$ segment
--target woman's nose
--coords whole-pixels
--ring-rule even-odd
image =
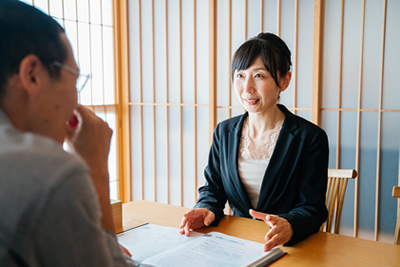
[[[252,80],[253,79],[246,79],[246,80],[243,86],[244,86],[243,91],[247,93],[253,93],[254,91],[254,84]]]

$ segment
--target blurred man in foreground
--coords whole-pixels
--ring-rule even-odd
[[[115,236],[115,230],[109,198],[109,179],[107,162],[112,131],[107,124],[86,108],[77,104],[77,93],[76,82],[80,75],[79,69],[74,59],[72,49],[63,29],[55,20],[34,8],[19,1],[1,0],[0,5],[0,201],[0,266],[128,266],[127,262]],[[73,152],[65,152],[62,147],[65,140]],[[77,124],[71,123],[73,119],[77,120]]]

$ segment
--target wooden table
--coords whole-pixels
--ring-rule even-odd
[[[396,245],[322,232],[319,232],[291,247],[281,246],[288,254],[275,262],[272,266],[400,266],[400,246]],[[123,204],[123,226],[118,230],[120,231],[129,229],[147,222],[166,226],[179,227],[183,214],[190,209],[181,207],[141,200]],[[269,228],[264,222],[250,219],[226,215],[217,227],[204,227],[195,231],[206,233],[212,231],[216,231],[230,235],[254,241],[264,243],[264,237]]]

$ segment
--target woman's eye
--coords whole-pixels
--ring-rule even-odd
[[[242,78],[243,76],[243,75],[239,73],[239,74],[236,75],[237,78]]]
[[[256,74],[255,77],[257,78],[259,78],[264,77],[260,74]]]

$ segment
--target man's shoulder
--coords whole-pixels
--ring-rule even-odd
[[[5,132],[0,130],[0,158],[4,165],[5,164],[4,168],[15,168],[19,165],[25,169],[30,168],[30,172],[37,170],[59,168],[67,164],[83,164],[82,160],[79,156],[66,152],[61,145],[50,138],[31,133],[27,133],[16,130],[14,132],[12,129]]]
[[[49,203],[53,202],[55,196],[66,200],[70,197],[79,198],[81,191],[85,192],[89,190],[89,170],[80,158],[65,151],[59,144],[48,138],[33,134],[16,131],[5,134],[4,131],[0,131],[0,211],[2,215],[0,219],[0,234],[4,244],[11,249],[22,249],[22,241],[18,239],[22,236],[25,238],[31,234],[32,227],[41,216],[40,215]]]
[[[0,131],[0,181],[2,185],[1,192],[7,195],[14,191],[15,196],[20,195],[21,201],[26,200],[44,195],[50,191],[64,180],[72,176],[87,175],[88,169],[80,157],[64,151],[61,145],[49,138],[43,137],[37,134],[25,133],[17,131],[8,133],[4,133],[4,131]]]

